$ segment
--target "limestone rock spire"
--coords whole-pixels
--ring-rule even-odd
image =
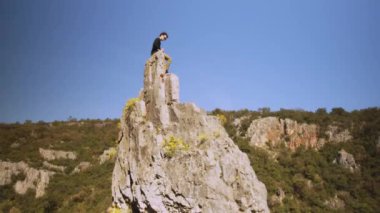
[[[267,201],[267,193],[265,185],[258,180],[246,154],[240,151],[228,135],[223,127],[215,116],[210,116],[203,110],[191,103],[184,104],[179,102],[179,81],[177,76],[173,74],[165,74],[166,55],[161,51],[155,54],[146,62],[144,76],[144,87],[140,94],[140,98],[130,102],[123,111],[117,157],[112,178],[112,195],[114,204],[123,209],[129,208],[136,212],[269,212]]]
[[[151,120],[155,123],[159,123],[165,127],[169,124],[169,116],[168,105],[179,102],[179,84],[178,77],[173,74],[165,74],[166,69],[167,57],[165,53],[160,50],[149,59],[145,65],[144,80],[143,99],[146,105],[147,111],[147,119]]]

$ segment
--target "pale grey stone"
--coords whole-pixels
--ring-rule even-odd
[[[347,152],[343,149],[341,149],[338,153],[338,154],[335,160],[332,162],[342,166],[343,167],[350,170],[351,173],[355,172],[360,170],[359,165],[357,165],[353,156],[353,155]]]
[[[89,169],[91,167],[91,163],[89,162],[80,162],[74,169],[72,172],[72,174],[73,174],[85,171]]]
[[[14,175],[17,175],[21,173],[26,167],[27,169],[27,164],[23,162],[16,163],[4,161],[0,161],[0,185],[6,185],[11,183],[13,174]]]
[[[68,151],[64,151],[58,150],[47,149],[39,148],[39,152],[42,157],[43,158],[49,161],[59,159],[66,159],[75,160],[77,157],[76,153]]]
[[[121,137],[112,178],[112,194],[115,205],[125,210],[132,206],[142,212],[269,212],[267,201],[267,193],[265,185],[258,180],[246,154],[240,151],[228,135],[215,116],[210,116],[203,110],[191,103],[187,104],[179,103],[179,82],[175,74],[164,74],[163,62],[164,58],[164,53],[160,51],[152,56],[145,65],[143,97],[140,103],[136,103],[121,120]],[[172,136],[188,145],[188,149],[178,149],[172,157],[168,156],[164,146]],[[141,113],[142,105],[144,103],[146,113]]]
[[[49,169],[52,170],[61,171],[59,172],[64,172],[66,168],[65,166],[61,166],[52,164],[46,161],[44,161],[43,163],[43,167],[44,166]]]
[[[99,156],[99,163],[102,164],[109,160],[114,159],[116,156],[117,151],[115,147],[110,147],[110,148],[103,151],[102,155]]]
[[[21,194],[25,194],[28,189],[35,189],[36,193],[35,197],[37,198],[42,196],[45,194],[45,190],[49,183],[51,176],[55,174],[54,172],[45,170],[40,170],[33,168],[29,167],[26,163],[22,162],[15,163],[11,162],[0,161],[0,185],[11,184],[11,179],[13,175],[17,175],[21,173],[25,175],[25,180],[19,180],[15,183],[14,188],[17,193]]]
[[[349,131],[350,130],[345,129],[341,129],[336,126],[332,125],[329,125],[326,132],[324,133],[327,135],[327,139],[330,141],[335,142],[341,143],[339,142],[344,142],[348,141],[352,139],[352,137]]]
[[[179,102],[179,80],[177,76],[173,74],[167,74],[165,75],[166,93],[166,102],[167,104],[171,104],[173,102]]]
[[[270,146],[282,144],[294,151],[297,147],[304,146],[305,148],[320,149],[325,144],[329,142],[345,142],[353,138],[348,130],[340,130],[338,127],[330,125],[326,131],[327,139],[320,137],[320,127],[315,124],[297,123],[299,122],[286,118],[285,120],[274,116],[270,117],[259,118],[252,121],[244,137],[249,139],[249,145],[254,146],[261,147],[266,149]],[[235,120],[235,124],[238,128],[241,120]]]

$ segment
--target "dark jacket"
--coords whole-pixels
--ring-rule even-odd
[[[160,38],[156,38],[154,41],[153,46],[151,51],[151,55],[153,55],[153,54],[161,49],[161,42]]]

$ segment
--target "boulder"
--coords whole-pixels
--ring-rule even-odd
[[[117,151],[115,147],[110,147],[109,149],[105,150],[104,151],[99,157],[99,163],[102,164],[109,160],[114,159],[116,156]]]
[[[185,104],[179,102],[179,84],[178,77],[173,74],[164,74],[165,55],[161,50],[150,58],[145,65],[144,80],[144,88],[138,99],[128,102],[121,118],[121,136],[112,179],[112,194],[114,205],[124,210],[129,208],[137,212],[269,212],[267,201],[267,193],[265,185],[258,180],[246,154],[240,151],[228,135],[216,117],[207,115],[205,111],[190,103]]]
[[[80,162],[74,169],[72,172],[72,174],[73,174],[85,171],[89,169],[91,167],[91,163],[89,162]]]

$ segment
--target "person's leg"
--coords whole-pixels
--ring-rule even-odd
[[[169,68],[172,61],[171,57],[169,55],[165,54],[165,73],[168,73],[169,72]]]

